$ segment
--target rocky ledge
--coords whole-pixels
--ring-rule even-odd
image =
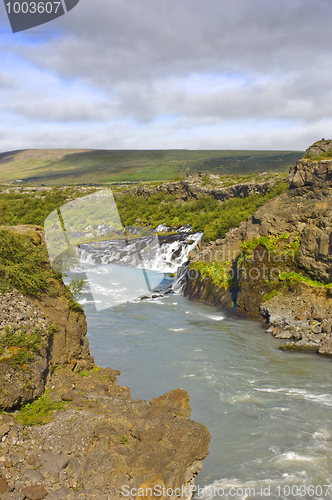
[[[150,188],[143,185],[132,187],[122,192],[117,194],[117,196],[130,195],[148,198],[161,192],[171,195],[176,195],[177,199],[185,201],[192,199],[198,199],[200,195],[211,196],[221,202],[236,197],[242,198],[255,194],[264,194],[270,191],[280,180],[280,174],[275,174],[263,173],[258,176],[258,180],[252,180],[248,182],[240,182],[236,183],[234,178],[230,181],[223,176],[212,174],[206,175],[200,174],[196,175],[189,175],[180,181],[164,183],[154,188]]]
[[[191,498],[191,487],[206,455],[210,435],[205,427],[190,420],[189,396],[181,388],[148,402],[131,399],[129,388],[117,386],[116,377],[119,373],[111,369],[101,369],[76,374],[67,368],[60,368],[48,379],[45,399],[38,400],[47,403],[61,404],[64,408],[54,412],[54,420],[44,425],[28,426],[22,423],[22,411],[3,415],[0,420],[0,436],[2,440],[0,451],[0,493],[3,500],[43,499],[50,500],[107,500],[123,498],[123,492],[159,487],[175,491],[179,488],[183,494],[177,497],[170,495],[159,497],[185,500]],[[137,498],[134,494],[125,496],[130,499]],[[24,410],[23,415],[29,416],[29,410]]]
[[[189,395],[180,388],[149,402],[132,399],[128,388],[117,385],[118,370],[97,368],[90,354],[86,332],[87,328],[84,312],[68,298],[68,292],[61,280],[51,279],[49,291],[38,297],[26,296],[14,289],[0,294],[0,410],[0,499],[5,500],[43,499],[50,500],[111,500],[126,497],[130,499],[136,498],[136,491],[147,492],[146,498],[153,497],[185,500],[191,497],[191,487],[207,453],[210,436],[206,426],[190,421]],[[9,229],[20,235],[28,235],[38,245],[42,245],[43,237],[40,228],[22,227]],[[155,488],[162,491],[174,491],[174,494],[148,495]]]

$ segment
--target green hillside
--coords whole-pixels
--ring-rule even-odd
[[[19,180],[24,185],[44,185],[49,186],[79,184],[108,184],[120,182],[126,182],[130,183],[169,180],[179,177],[200,172],[204,173],[225,174],[244,174],[249,172],[258,173],[265,171],[284,172],[302,156],[304,152],[292,151],[278,151],[194,150],[107,150],[61,149],[35,149],[0,153],[0,184],[16,184]]]

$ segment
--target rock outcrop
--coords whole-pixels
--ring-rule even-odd
[[[324,138],[319,141],[316,142],[308,148],[307,149],[304,154],[304,158],[311,158],[319,156],[322,154],[332,151],[332,140],[325,140]]]
[[[332,356],[332,341],[330,327],[332,320],[332,298],[328,286],[332,281],[332,160],[315,161],[304,158],[298,161],[296,167],[291,167],[289,176],[290,186],[288,191],[269,201],[238,227],[230,231],[225,238],[208,244],[200,243],[190,255],[192,262],[228,261],[232,267],[234,281],[227,290],[221,286],[218,293],[215,286],[212,300],[207,291],[211,286],[209,279],[196,276],[194,280],[188,279],[184,289],[185,295],[196,300],[204,300],[211,303],[228,305],[229,312],[235,311],[234,304],[254,317],[262,318],[277,328],[274,332],[277,336],[286,331],[294,333],[295,343],[287,348],[310,350]],[[307,150],[306,155],[316,154],[318,148],[324,152],[329,151],[332,145],[332,141],[320,141]],[[268,249],[279,237],[284,241],[286,250],[283,254],[273,256]],[[257,245],[249,260],[244,257],[243,243],[257,240]],[[289,279],[282,282],[277,279],[281,272],[288,273]],[[299,283],[298,274],[304,277]]]
[[[65,402],[67,408],[57,412],[52,422],[32,427],[19,424],[12,415],[5,414],[0,419],[0,430],[2,441],[0,456],[0,474],[7,484],[7,492],[1,496],[1,500],[31,498],[24,492],[44,489],[46,500],[98,500],[121,499],[128,491],[134,494],[125,495],[130,499],[136,499],[135,491],[141,488],[148,492],[144,498],[158,498],[148,494],[149,489],[161,489],[182,493],[178,495],[163,495],[159,498],[190,500],[194,478],[201,469],[202,461],[206,455],[210,435],[205,427],[190,420],[189,398],[186,392],[180,389],[173,391],[151,401],[131,400],[129,388],[117,386],[116,376],[120,373],[111,369],[95,370],[78,374],[61,367],[47,383],[48,397],[54,402]]]
[[[17,345],[7,348],[0,358],[0,375],[2,382],[0,386],[0,407],[7,410],[18,407],[40,396],[44,390],[47,377],[58,366],[66,366],[72,370],[90,369],[95,365],[89,351],[88,341],[86,337],[87,326],[83,310],[70,311],[64,295],[54,298],[44,294],[41,298],[25,297],[15,289],[11,291],[0,295],[0,334],[4,335],[6,329],[12,331],[14,336],[24,331],[25,336],[31,336],[40,331],[40,339],[33,348],[31,355],[24,363],[18,362],[20,354],[26,353],[29,347]]]
[[[295,166],[290,168],[288,179],[290,183],[290,189],[306,187],[316,187],[324,189],[332,185],[332,140],[325,140],[323,139],[315,143],[306,150],[303,158],[299,160]],[[327,156],[331,158],[322,159],[322,157]]]
[[[269,192],[274,185],[280,180],[280,176],[276,174],[271,177],[271,174],[260,174],[258,182],[254,180],[247,182],[229,185],[226,181],[223,181],[221,176],[211,174],[207,177],[200,174],[197,176],[188,176],[183,180],[175,182],[168,182],[160,185],[154,188],[149,188],[143,185],[132,187],[116,195],[121,196],[125,194],[147,198],[161,192],[170,195],[176,195],[177,199],[185,201],[192,199],[198,199],[200,195],[211,196],[220,201],[225,201],[232,198],[237,197],[243,198],[257,193],[262,194]],[[208,177],[211,181],[208,185],[203,180]]]

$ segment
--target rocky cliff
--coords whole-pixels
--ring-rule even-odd
[[[4,500],[42,499],[51,500],[104,500],[122,498],[124,492],[132,492],[126,498],[135,498],[140,487],[146,498],[190,499],[191,487],[207,453],[210,435],[205,427],[190,420],[191,411],[188,394],[178,389],[151,401],[132,400],[129,389],[117,384],[118,370],[96,368],[90,354],[86,332],[87,328],[84,312],[74,304],[61,280],[52,278],[48,291],[38,297],[26,296],[14,289],[1,293],[0,301],[0,406],[4,411],[0,417],[0,497]],[[33,239],[36,245],[43,245],[43,235],[40,228],[22,227],[9,229]],[[155,489],[165,492],[161,495],[149,493]]]
[[[288,349],[313,351],[332,356],[332,300],[329,286],[332,280],[332,159],[324,159],[332,151],[332,141],[323,141],[314,144],[289,172],[290,187],[288,191],[269,201],[238,227],[230,231],[225,238],[208,244],[201,243],[190,256],[196,270],[187,281],[184,292],[188,297],[226,306],[230,310],[260,318],[271,324],[270,332],[279,337],[292,340],[283,348]],[[211,274],[211,270],[228,266],[227,283],[196,273],[202,262],[206,263],[206,268]]]
[[[160,185],[154,188],[150,188],[143,185],[130,188],[117,195],[129,194],[146,198],[161,192],[171,195],[176,195],[177,199],[185,201],[193,199],[198,199],[200,195],[207,196],[211,196],[220,201],[225,201],[232,198],[237,197],[243,198],[257,193],[264,194],[270,191],[273,186],[280,180],[280,174],[270,174],[264,173],[259,175],[257,179],[249,182],[241,182],[235,183],[235,179],[233,178],[230,186],[228,176],[221,176],[212,174],[208,175],[188,176],[184,179],[176,182],[168,182]]]

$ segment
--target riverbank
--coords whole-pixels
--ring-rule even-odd
[[[288,179],[290,186],[287,191],[267,202],[237,228],[230,230],[224,238],[208,243],[200,243],[190,255],[191,265],[183,293],[191,299],[203,301],[265,321],[269,324],[268,332],[279,338],[290,340],[280,349],[313,352],[328,356],[332,356],[332,306],[331,283],[332,254],[331,247],[332,221],[332,159],[325,158],[332,146],[332,141],[320,141],[306,151],[305,157],[297,162],[296,167],[291,167]],[[324,160],[313,156],[318,146],[323,146]]]
[[[187,393],[179,388],[151,401],[132,400],[129,388],[117,385],[118,370],[96,368],[89,350],[85,315],[57,275],[47,275],[47,262],[39,283],[45,278],[45,287],[38,296],[28,296],[12,288],[1,295],[1,351],[0,366],[1,372],[0,403],[3,411],[0,422],[0,494],[4,500],[40,499],[57,500],[64,498],[71,500],[104,500],[120,498],[125,485],[132,491],[157,486],[175,491],[180,487],[182,500],[192,497],[190,488],[207,452],[210,436],[205,427],[190,420],[191,410]],[[42,229],[22,226],[9,231],[18,246],[20,242],[33,255],[35,245],[37,254],[42,254],[44,247]],[[10,272],[11,268],[9,260],[7,270],[1,270],[2,285],[14,279]],[[27,283],[32,287],[33,268],[25,269]],[[24,271],[19,265],[16,274]],[[134,493],[126,498],[136,498]]]

